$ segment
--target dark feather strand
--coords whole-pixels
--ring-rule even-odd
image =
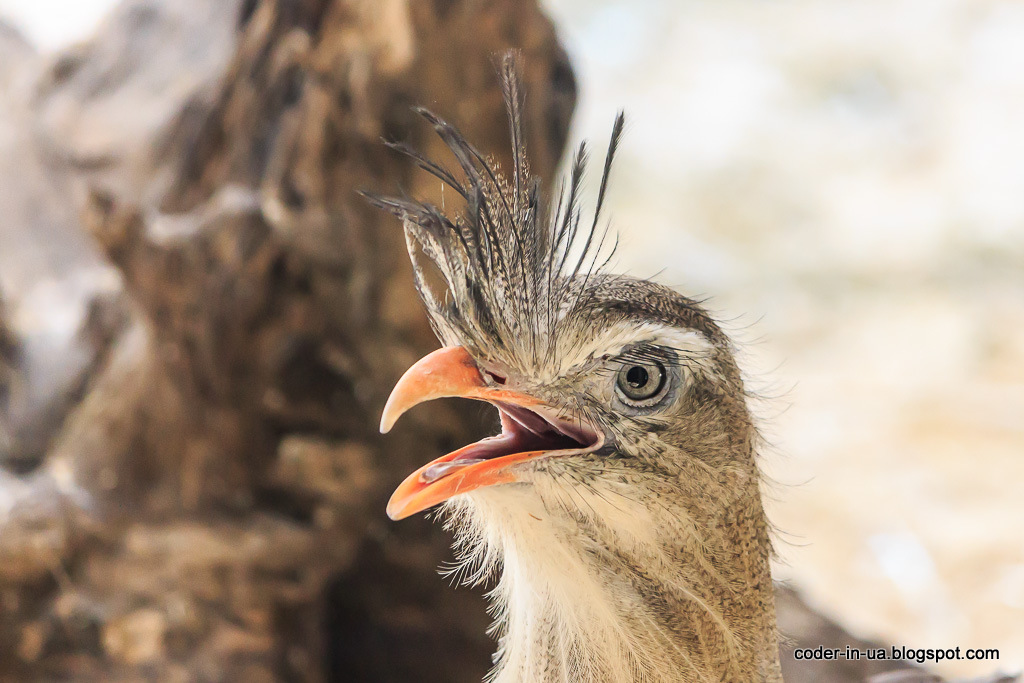
[[[431,203],[364,193],[371,203],[400,217],[404,223],[418,291],[426,306],[434,329],[444,344],[465,344],[486,356],[500,355],[508,365],[535,364],[541,359],[557,357],[550,345],[558,336],[555,328],[570,310],[586,303],[591,282],[612,256],[601,258],[611,225],[598,232],[612,164],[625,125],[622,112],[616,117],[604,164],[593,220],[584,227],[581,220],[580,195],[588,155],[586,143],[579,145],[571,163],[568,182],[563,182],[553,207],[545,205],[538,178],[531,176],[523,132],[523,97],[518,54],[508,52],[498,64],[508,114],[512,158],[511,183],[451,125],[428,110],[416,107],[450,150],[464,179],[402,143],[387,143],[390,148],[411,158],[418,166],[455,191],[466,202],[463,213],[447,215]],[[441,297],[432,291],[423,270],[422,256],[434,263],[447,285]]]

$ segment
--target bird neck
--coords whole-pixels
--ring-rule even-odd
[[[770,546],[756,478],[739,475],[740,490],[731,489],[729,505],[708,515],[699,505],[676,509],[667,501],[688,499],[679,495],[626,496],[612,484],[573,491],[573,514],[551,514],[554,491],[497,487],[456,512],[458,529],[473,529],[459,540],[474,552],[478,566],[501,565],[501,575],[492,597],[500,646],[490,680],[502,683],[565,681],[638,682],[781,681],[769,563]],[[723,491],[739,482],[732,474]]]

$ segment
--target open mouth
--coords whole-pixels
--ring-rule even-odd
[[[461,347],[448,347],[430,354],[410,368],[395,387],[382,415],[381,430],[387,432],[400,415],[418,403],[442,397],[461,397],[487,401],[499,410],[501,432],[431,461],[408,476],[393,493],[387,508],[388,516],[397,520],[436,505],[456,495],[483,487],[519,481],[516,465],[540,458],[588,453],[598,450],[604,443],[604,432],[583,418],[565,419],[553,408],[531,396],[487,383],[469,353]]]
[[[542,453],[548,456],[552,455],[589,452],[600,447],[602,439],[600,433],[581,422],[572,425],[557,419],[550,421],[538,413],[524,407],[501,401],[493,401],[493,405],[498,408],[501,424],[501,433],[481,440],[452,453],[450,461],[442,457],[426,467],[420,474],[420,481],[429,484],[459,469],[490,460],[526,453]]]

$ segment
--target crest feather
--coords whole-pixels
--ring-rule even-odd
[[[497,359],[510,367],[533,367],[556,354],[557,324],[585,301],[592,277],[606,265],[612,254],[599,261],[609,230],[598,228],[612,163],[625,124],[622,111],[616,118],[605,160],[594,217],[588,225],[581,225],[580,190],[587,159],[586,143],[579,145],[571,164],[568,185],[564,182],[553,210],[544,202],[540,179],[531,174],[523,131],[523,91],[518,53],[509,51],[500,61],[499,72],[508,116],[512,154],[511,180],[502,174],[494,161],[484,156],[452,125],[423,107],[414,110],[429,122],[451,151],[463,178],[404,144],[391,142],[387,146],[405,155],[458,194],[466,204],[461,212],[449,216],[429,202],[363,193],[371,203],[400,217],[403,223],[418,290],[437,335],[444,345],[463,345],[482,357]],[[445,292],[436,292],[427,281],[424,258],[435,267],[445,282]]]

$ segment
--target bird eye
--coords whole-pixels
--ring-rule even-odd
[[[631,364],[623,366],[617,374],[616,386],[622,398],[630,402],[640,402],[649,400],[659,395],[666,385],[666,374],[664,366],[658,362],[649,364]]]

